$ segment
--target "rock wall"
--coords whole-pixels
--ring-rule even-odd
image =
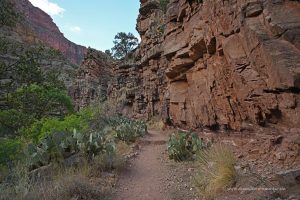
[[[77,72],[77,74],[74,80],[72,87],[69,88],[69,94],[73,100],[77,111],[84,107],[88,105],[94,101],[103,101],[107,99],[108,90],[112,77],[113,70],[115,65],[112,59],[104,53],[93,49],[89,48],[83,62]]]
[[[17,10],[21,13],[22,17],[22,24],[18,24],[17,31],[29,41],[37,40],[46,44],[53,48],[61,51],[67,59],[71,61],[74,64],[81,64],[82,61],[87,50],[86,47],[81,46],[74,43],[65,38],[56,25],[53,21],[51,17],[39,8],[35,7],[27,0],[19,0],[15,1]],[[30,33],[30,32],[34,32],[35,38],[34,39]]]
[[[280,124],[300,128],[300,5],[299,1],[269,0],[252,1],[248,0],[170,0],[165,14],[158,0],[141,0],[140,13],[137,22],[137,29],[141,36],[141,43],[139,49],[134,53],[135,58],[130,65],[121,66],[116,70],[113,90],[115,94],[121,90],[132,91],[127,95],[128,103],[124,108],[124,112],[134,117],[142,117],[149,118],[155,115],[161,115],[165,121],[170,122],[175,125],[193,128],[204,127],[241,130],[248,123],[263,125],[274,124]]]

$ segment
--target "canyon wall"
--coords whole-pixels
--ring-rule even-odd
[[[77,71],[76,76],[73,81],[73,85],[68,89],[69,93],[73,100],[76,111],[87,106],[91,103],[97,101],[101,102],[106,100],[109,87],[112,78],[114,67],[115,69],[115,64],[110,56],[100,51],[94,49],[88,48],[87,52],[81,65]]]
[[[60,31],[57,26],[49,15],[40,9],[34,6],[27,0],[20,0],[16,1],[15,0],[16,8],[22,15],[21,22],[17,27],[17,32],[21,35],[25,37],[28,42],[35,42],[39,41],[49,46],[62,52],[64,56],[74,64],[81,64],[82,61],[87,50],[86,47],[81,46],[74,43],[65,38],[63,34]],[[34,32],[34,37],[29,33]]]
[[[137,22],[137,29],[141,36],[141,43],[139,47],[134,53],[134,59],[122,65],[114,72],[113,88],[109,92],[109,96],[115,96],[121,91],[125,91],[127,100],[123,112],[133,117],[139,117],[150,118],[157,115],[161,116],[165,121],[174,125],[192,128],[207,127],[214,129],[227,129],[242,130],[247,123],[263,125],[274,124],[286,125],[292,127],[300,127],[300,5],[299,1],[269,0],[254,1],[246,0],[170,0],[165,12],[158,0],[141,0],[141,7]]]

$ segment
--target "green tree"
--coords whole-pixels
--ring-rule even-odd
[[[51,87],[47,87],[34,84],[28,86],[24,86],[16,90],[16,92],[12,93],[9,98],[9,103],[11,108],[16,110],[20,112],[31,116],[36,119],[40,119],[47,116],[52,116],[54,115],[63,116],[66,111],[71,112],[73,111],[73,107],[69,96],[62,90],[55,88]]]
[[[20,157],[20,153],[22,148],[22,144],[21,143],[18,139],[14,139],[0,138],[0,171],[2,167],[12,164],[11,161],[12,161]]]
[[[3,26],[15,26],[19,18],[19,14],[15,11],[15,7],[14,3],[10,0],[1,0],[0,3],[0,27]]]
[[[63,91],[67,90],[66,89],[65,83],[61,80],[59,78],[59,73],[55,71],[51,70],[49,71],[48,71],[43,74],[44,76],[44,81],[42,85],[48,87],[56,88],[61,90]]]
[[[0,137],[6,136],[8,135],[12,136],[13,135],[17,135],[19,129],[28,125],[32,124],[34,121],[34,119],[31,115],[25,114],[14,109],[9,109],[11,110],[6,110],[0,111]]]
[[[14,81],[15,85],[16,83],[19,85],[28,85],[36,83],[37,84],[41,84],[43,81],[43,75],[40,66],[35,59],[26,53],[25,55],[20,56],[20,58],[16,65],[15,65],[13,70],[15,74]]]
[[[138,43],[138,39],[131,33],[126,34],[125,32],[119,32],[115,37],[113,43],[114,43],[114,47],[112,49],[111,48],[113,57],[117,59],[122,59],[126,57],[129,53],[137,47]]]

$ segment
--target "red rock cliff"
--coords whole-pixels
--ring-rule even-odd
[[[124,107],[124,112],[133,116],[149,118],[154,115],[160,115],[167,121],[179,126],[185,126],[194,128],[206,126],[217,129],[221,128],[238,130],[243,128],[243,124],[250,123],[262,125],[273,124],[283,124],[291,127],[300,127],[300,3],[296,1],[272,0],[251,1],[247,0],[203,0],[170,0],[165,15],[158,1],[152,0],[141,0],[141,7],[137,23],[137,27],[142,39],[139,49],[135,53],[135,58],[130,65],[122,66],[116,71],[115,86],[111,93],[115,94],[123,88],[134,89],[135,93],[128,95],[129,103]]]
[[[24,18],[22,20],[22,24],[30,29],[38,39],[40,41],[62,52],[68,60],[69,60],[74,64],[80,64],[83,60],[84,56],[87,51],[85,47],[78,45],[72,42],[65,38],[56,25],[53,21],[51,17],[39,8],[35,7],[27,0],[19,0],[15,1],[17,9],[21,13]],[[27,35],[25,32],[21,35]],[[25,30],[19,30],[23,32]]]
[[[107,99],[107,91],[109,88],[112,77],[112,73],[115,66],[114,62],[109,56],[102,52],[94,49],[89,48],[82,64],[77,71],[75,79],[74,79],[72,87],[69,88],[69,94],[72,98],[75,105],[75,109],[79,110],[84,107],[95,101],[101,102]]]

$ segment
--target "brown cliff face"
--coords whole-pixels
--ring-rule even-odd
[[[99,51],[89,48],[82,64],[78,70],[77,69],[77,74],[75,79],[74,79],[72,87],[69,88],[69,94],[72,98],[76,107],[76,110],[79,110],[84,107],[88,105],[94,101],[103,101],[107,99],[107,95],[111,79],[112,79],[112,73],[114,68],[114,64],[111,58],[103,52]]]
[[[87,50],[86,47],[81,46],[74,43],[65,38],[56,25],[53,21],[51,17],[39,8],[35,7],[27,0],[19,0],[15,1],[17,10],[22,14],[22,22],[21,22],[23,26],[19,26],[18,32],[21,32],[21,35],[25,36],[28,41],[32,40],[32,39],[29,33],[30,31],[34,33],[35,37],[40,41],[53,48],[61,51],[65,57],[69,60],[74,64],[81,64],[82,61]],[[31,30],[24,30],[23,31],[24,27]]]
[[[126,70],[123,65],[116,71],[115,86],[115,92],[123,88],[136,91],[127,97],[130,102],[124,110],[134,116],[148,118],[155,115],[160,115],[167,121],[179,126],[186,126],[192,128],[205,127],[241,130],[247,122],[261,125],[281,123],[291,127],[300,127],[300,45],[300,4],[296,1],[273,1],[269,0],[257,1],[243,0],[239,1],[207,0],[202,1],[192,0],[170,0],[165,15],[161,9],[157,0],[142,0],[140,12],[137,23],[137,27],[142,39],[139,49],[135,53],[134,64],[127,65]],[[133,75],[136,80],[131,81]]]

